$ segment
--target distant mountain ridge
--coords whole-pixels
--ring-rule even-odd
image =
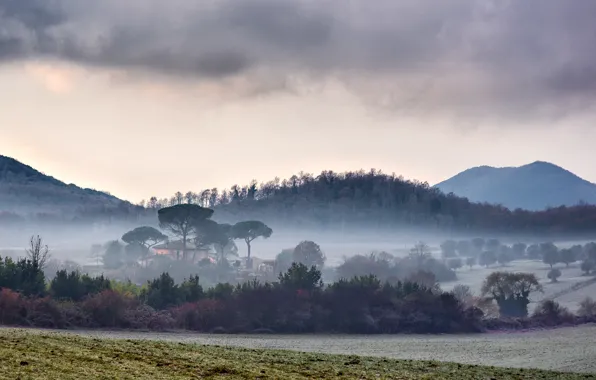
[[[83,209],[117,207],[122,204],[129,204],[107,193],[91,189],[82,188],[72,184],[67,184],[53,177],[44,174],[27,165],[12,158],[0,155],[0,211],[11,212],[19,214],[40,213],[52,213],[57,210],[62,213]]]
[[[518,208],[535,211],[557,206],[574,206],[583,202],[589,204],[596,204],[596,185],[581,178],[568,170],[548,162],[537,161],[530,164],[517,167],[505,167],[499,168],[487,166],[475,167],[462,172],[434,186],[446,194],[450,193],[467,198],[473,202],[485,202],[493,204],[500,204],[511,209]]]

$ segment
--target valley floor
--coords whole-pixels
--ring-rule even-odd
[[[383,358],[348,356],[237,348],[154,341],[102,339],[76,336],[67,334],[9,329],[1,329],[0,334],[0,379],[92,379],[107,378],[130,379],[161,379],[216,378],[239,379],[249,378],[270,379],[422,379],[436,378],[445,379],[482,379],[487,378],[510,379],[533,379],[537,378],[578,379],[587,377],[579,374],[547,372],[536,370],[472,366],[450,363],[415,361],[401,361]]]

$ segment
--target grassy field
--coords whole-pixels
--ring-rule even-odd
[[[401,361],[388,359],[268,350],[258,350],[187,344],[129,340],[94,339],[56,333],[10,329],[2,329],[0,335],[0,379],[187,379],[191,378],[262,379],[510,379],[578,379],[595,378],[594,375],[561,373],[524,369],[509,369],[436,362],[412,361]]]

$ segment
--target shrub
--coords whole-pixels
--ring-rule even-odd
[[[394,259],[391,255],[382,253],[372,253],[368,255],[357,255],[344,259],[344,262],[336,268],[336,274],[339,279],[348,279],[360,276],[374,275],[382,281],[387,281],[396,275],[394,268]]]
[[[206,332],[222,325],[226,318],[221,318],[224,311],[223,301],[209,299],[205,299],[194,303],[186,303],[172,310],[173,319],[176,327],[186,329]]]
[[[140,297],[143,290],[143,287],[133,283],[129,280],[124,281],[120,281],[110,280],[110,288],[124,295],[131,296]]]
[[[548,273],[547,276],[551,281],[552,283],[557,282],[558,278],[562,275],[561,271],[559,269],[553,268],[555,269],[551,269]]]
[[[137,303],[134,299],[121,294],[112,290],[105,290],[89,297],[82,303],[83,310],[88,313],[93,324],[98,327],[115,327],[122,328],[129,327],[130,324],[125,317],[128,308],[136,307]]]
[[[568,309],[561,306],[556,301],[550,300],[545,300],[540,303],[536,308],[532,316],[532,319],[536,320],[545,325],[550,326],[560,325],[566,323],[572,323],[574,320],[574,316],[570,313]]]
[[[157,311],[149,306],[144,304],[140,304],[135,307],[127,308],[123,314],[123,319],[130,328],[141,329],[159,330],[161,331],[169,329],[174,326],[174,320],[172,317],[170,312],[162,311]]]
[[[65,327],[96,327],[96,324],[92,321],[92,317],[87,310],[83,309],[83,305],[80,303],[75,303],[71,301],[65,302],[60,302],[56,304],[65,322]]]
[[[469,286],[460,284],[458,284],[453,288],[452,293],[455,298],[463,305],[467,307],[473,306],[474,302],[474,296]]]
[[[47,328],[56,328],[61,329],[66,327],[67,323],[61,310],[56,302],[48,297],[36,298],[32,299],[27,302],[27,319],[30,324],[36,327]]]
[[[580,302],[578,312],[577,311],[578,316],[583,317],[596,317],[596,301],[589,297],[586,297],[585,299]]]
[[[3,287],[0,291],[0,324],[7,325],[19,325],[25,323],[26,311],[25,303],[20,294],[12,290]]]

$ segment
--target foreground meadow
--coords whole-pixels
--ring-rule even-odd
[[[426,361],[408,361],[380,358],[269,350],[250,349],[137,340],[122,340],[87,338],[67,334],[9,329],[2,329],[0,333],[0,379],[92,379],[107,378],[130,379],[186,379],[190,378],[265,379],[474,379],[585,379],[595,377],[587,374],[562,373],[525,369],[511,369]]]

